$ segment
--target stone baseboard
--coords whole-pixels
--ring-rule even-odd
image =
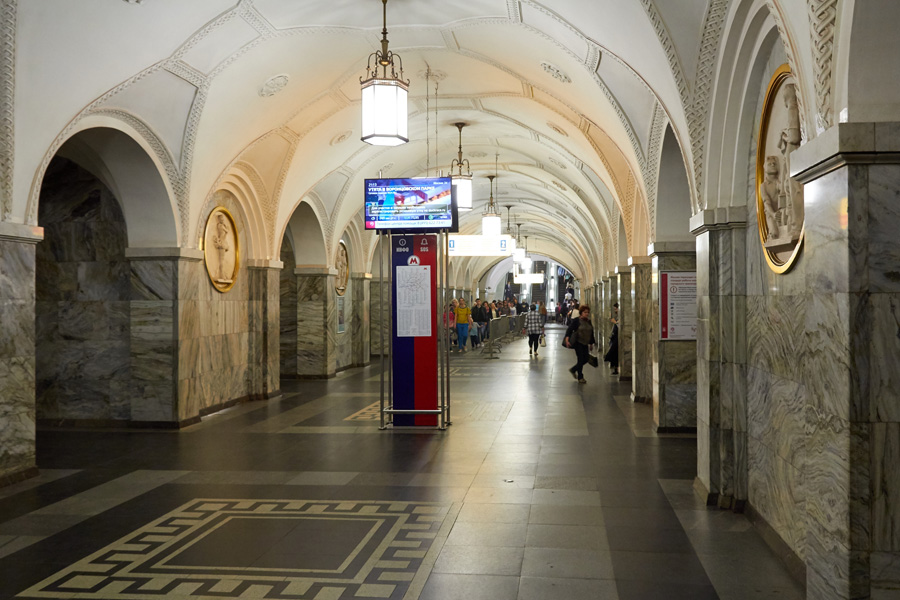
[[[793,578],[805,588],[806,584],[807,570],[805,562],[797,555],[754,507],[748,502],[744,501],[744,513],[760,534],[765,542],[782,561]]]
[[[7,475],[0,476],[0,488],[12,485],[26,480],[35,477],[39,474],[39,469],[35,466],[33,466],[6,474]]]
[[[652,403],[652,397],[635,396],[635,395],[632,391],[631,398],[632,402],[635,403],[648,404]]]
[[[661,427],[655,426],[655,432],[665,434],[692,434],[696,435],[697,431],[697,427]]]

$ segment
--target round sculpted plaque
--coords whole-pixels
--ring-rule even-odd
[[[223,293],[228,292],[234,285],[238,274],[240,255],[240,248],[238,232],[235,222],[230,212],[223,207],[217,207],[210,212],[204,234],[204,253],[206,269],[212,284],[217,291]]]

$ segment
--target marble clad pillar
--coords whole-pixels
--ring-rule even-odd
[[[37,474],[35,456],[35,244],[42,240],[42,228],[0,222],[0,415],[0,485],[8,484]]]
[[[197,279],[200,275],[202,252],[189,250],[128,248],[125,253],[130,265],[131,292],[130,321],[130,357],[132,378],[131,395],[131,421],[178,424],[179,420],[179,394],[187,398],[200,393],[199,389],[191,390],[187,380],[194,380],[200,360],[199,335],[193,330],[199,327],[199,308]],[[179,362],[182,363],[181,377],[179,381]],[[194,284],[185,284],[188,279]]]
[[[628,381],[632,379],[632,333],[633,327],[632,316],[633,287],[632,283],[631,266],[618,266],[616,270],[617,278],[619,313],[618,323],[619,377],[619,381]]]
[[[369,294],[370,302],[370,335],[371,355],[376,356],[382,356],[382,338],[384,346],[383,352],[386,356],[390,350],[391,320],[391,282],[387,280],[381,282],[377,277],[371,281]],[[382,322],[382,315],[385,320]]]
[[[249,396],[253,399],[266,399],[280,394],[280,338],[281,320],[280,316],[281,274],[284,264],[280,261],[256,261],[247,268],[250,281],[249,336]]]
[[[792,176],[804,185],[806,239],[801,257],[806,275],[805,345],[800,356],[789,357],[802,372],[809,392],[805,409],[806,564],[808,597],[818,599],[895,597],[900,586],[900,401],[900,243],[900,123],[841,123],[791,153]]]
[[[660,341],[658,326],[660,317],[659,294],[659,271],[696,271],[696,255],[695,244],[688,242],[662,242],[651,245],[650,252],[652,259],[652,282],[658,282],[652,285],[652,321],[654,326],[651,344],[653,359],[653,408],[654,424],[658,432],[695,431],[697,426],[697,342],[693,340],[676,340]]]
[[[652,402],[652,395],[653,363],[651,346],[654,327],[652,319],[652,265],[649,257],[633,257],[632,262],[633,300],[630,314],[632,327],[632,392],[631,397],[634,402],[648,403]]]
[[[337,367],[336,348],[336,295],[334,287],[335,270],[326,268],[296,268],[295,273],[297,280],[297,322],[298,356],[297,373],[298,377],[319,378],[326,378],[335,376]]]
[[[371,329],[370,306],[370,299],[372,275],[368,273],[352,273],[351,319],[352,353],[352,366],[359,367],[368,365],[371,361],[372,350],[370,340]]]
[[[747,207],[731,207],[727,209],[701,211],[691,219],[691,228],[696,238],[698,313],[697,348],[697,400],[698,478],[708,494],[708,499],[723,508],[741,509],[748,498],[747,372],[747,300],[746,275]]]
[[[618,276],[613,272],[609,272],[609,278],[608,293],[606,297],[606,302],[607,306],[601,326],[597,333],[599,338],[603,338],[603,349],[605,353],[609,345],[608,341],[611,334],[613,325],[610,321],[614,311],[613,304],[618,303]],[[618,342],[621,344],[621,335]]]

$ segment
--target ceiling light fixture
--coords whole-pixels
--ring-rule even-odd
[[[488,204],[483,214],[482,221],[482,235],[487,236],[501,236],[501,217],[497,210],[493,196],[493,183],[496,175],[488,175],[491,187],[491,191]]]
[[[459,132],[459,140],[458,157],[452,161],[450,169],[451,174],[452,184],[455,189],[457,201],[458,210],[463,211],[471,211],[473,207],[472,175],[468,159],[463,159],[462,144],[462,130],[466,124],[458,121],[455,125]],[[452,172],[455,166],[458,171],[457,175]],[[465,165],[466,173],[463,173],[463,165]]]
[[[386,8],[387,0],[383,0],[383,26],[381,48],[369,56],[365,79],[360,78],[362,102],[362,133],[361,140],[372,145],[387,146],[395,146],[408,142],[408,92],[409,80],[403,80],[403,72],[402,59],[388,49],[389,40],[386,25]],[[395,58],[399,66],[399,71],[394,65]]]

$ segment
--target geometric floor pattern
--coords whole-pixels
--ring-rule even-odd
[[[415,502],[195,499],[59,572],[20,594],[19,598],[92,598],[110,600],[249,598],[334,600],[338,598],[402,598],[419,570],[451,507],[447,504]]]
[[[379,421],[380,419],[381,410],[380,401],[372,404],[352,414],[344,419],[344,421]]]

